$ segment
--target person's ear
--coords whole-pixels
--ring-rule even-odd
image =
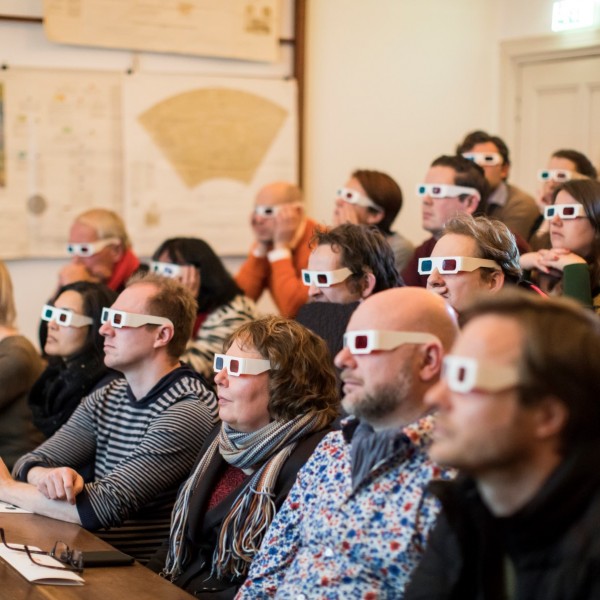
[[[376,278],[374,274],[370,272],[363,273],[361,280],[361,285],[362,289],[361,294],[361,298],[365,299],[371,295],[376,284]]]
[[[174,337],[174,328],[170,325],[162,325],[157,328],[156,336],[153,348],[158,348],[167,346]]]

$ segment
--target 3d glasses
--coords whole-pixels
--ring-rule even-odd
[[[434,334],[419,332],[390,331],[382,330],[357,330],[346,332],[343,337],[343,346],[349,350],[351,354],[368,354],[374,351],[383,350],[391,350],[405,344],[416,344],[433,343],[442,344]]]
[[[355,205],[373,209],[379,212],[383,212],[383,208],[369,198],[361,194],[357,191],[349,188],[339,188],[336,193],[336,197],[348,203]]]
[[[222,354],[215,354],[213,366],[214,372],[219,372],[225,368],[228,374],[233,376],[246,375],[258,375],[271,369],[271,364],[268,359],[243,358]]]
[[[172,278],[176,277],[180,274],[182,269],[180,265],[165,262],[151,261],[150,266],[150,272],[163,276]]]
[[[426,184],[425,183],[417,185],[417,195],[422,196],[428,196],[432,198],[451,198],[463,195],[471,195],[480,198],[480,194],[479,191],[471,187],[442,184]]]
[[[111,326],[115,328],[130,327],[136,328],[146,325],[169,325],[174,326],[171,320],[167,318],[149,315],[132,313],[105,307],[102,310],[101,323],[109,322]]]
[[[99,240],[94,242],[72,243],[67,244],[67,252],[70,256],[89,257],[97,254],[109,245],[116,245],[121,243],[120,238],[106,238],[108,239]]]
[[[584,206],[578,203],[576,204],[558,204],[546,206],[544,210],[544,218],[547,220],[553,219],[556,215],[563,219],[575,219],[579,217],[586,217]]]
[[[443,360],[442,376],[451,391],[459,393],[468,393],[475,390],[487,392],[496,392],[516,386],[520,380],[518,368],[508,366],[495,366],[482,363],[474,359],[453,355],[447,355]]]
[[[44,305],[42,309],[41,316],[42,320],[49,322],[53,320],[58,324],[65,327],[84,327],[93,323],[93,319],[88,316],[77,314],[70,310],[58,308],[50,305]]]
[[[258,205],[254,207],[253,211],[255,215],[263,217],[274,217],[277,213],[280,207],[276,205],[275,206],[267,205]]]
[[[553,181],[559,183],[569,181],[574,178],[574,172],[569,170],[563,169],[543,169],[538,171],[538,180],[543,182],[546,181]]]
[[[453,257],[430,257],[420,258],[418,264],[418,272],[422,275],[427,275],[433,272],[436,268],[440,274],[455,274],[462,271],[466,271],[470,272],[483,267],[497,270],[501,270],[500,264],[492,260],[472,257],[455,256]]]
[[[489,153],[483,152],[467,152],[462,154],[463,157],[474,162],[480,166],[492,166],[499,165],[503,164],[503,159],[500,153],[490,152]]]
[[[317,287],[329,287],[335,284],[343,282],[352,275],[352,271],[349,269],[344,267],[333,271],[321,271],[302,269],[302,280],[305,286],[315,285]]]

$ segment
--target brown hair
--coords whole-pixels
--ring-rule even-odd
[[[127,283],[127,287],[138,284],[149,284],[154,286],[158,291],[146,301],[146,309],[150,315],[169,318],[174,326],[174,335],[167,347],[167,353],[174,358],[179,358],[184,351],[191,336],[197,312],[196,305],[196,300],[190,290],[174,279],[160,276],[155,274],[148,273],[133,276]],[[155,325],[147,325],[148,328]]]
[[[557,398],[568,408],[569,419],[562,433],[563,450],[568,450],[578,443],[600,438],[600,336],[600,321],[594,313],[583,308],[573,300],[562,298],[546,298],[513,288],[503,290],[495,295],[485,297],[465,311],[462,318],[467,322],[478,317],[493,314],[512,319],[518,323],[523,333],[523,344],[520,367],[520,399],[523,405],[531,405],[549,396]]]
[[[276,316],[267,316],[241,325],[224,343],[224,353],[236,339],[241,347],[252,346],[265,358],[271,361],[271,367],[269,379],[269,413],[274,419],[290,420],[298,416],[313,412],[322,412],[329,423],[338,415],[339,401],[335,372],[331,357],[325,341],[311,331],[295,321]]]

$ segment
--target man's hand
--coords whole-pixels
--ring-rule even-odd
[[[71,504],[75,504],[75,498],[84,489],[84,483],[83,479],[74,469],[67,467],[59,467],[61,468],[50,469],[41,477],[36,482],[37,488],[43,495],[52,500],[66,500]]]
[[[275,248],[289,248],[290,245],[302,221],[303,214],[302,207],[298,204],[286,204],[281,205],[275,217],[275,224],[273,240]]]
[[[70,262],[61,269],[59,273],[59,287],[79,281],[99,282],[99,279],[93,276],[86,268],[83,264],[72,262]]]

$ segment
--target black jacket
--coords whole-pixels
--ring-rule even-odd
[[[193,547],[194,557],[174,584],[201,598],[216,600],[232,599],[246,577],[224,581],[210,576],[213,554],[222,522],[240,492],[250,480],[249,478],[217,505],[207,512],[206,507],[214,488],[228,465],[218,453],[209,466],[205,477],[199,484],[190,499],[188,526],[186,534]],[[322,439],[332,429],[327,429],[314,433],[301,440],[283,466],[276,483],[274,503],[279,510],[295,481],[297,473],[307,460]],[[168,538],[146,566],[154,571],[159,572],[163,569],[168,552]],[[199,455],[201,458],[221,429],[220,423],[207,439]]]
[[[428,543],[427,550],[406,591],[405,600],[596,600],[600,598],[600,471],[596,465],[600,444],[590,444],[570,453],[531,501],[512,516],[500,518],[494,517],[483,503],[472,480],[464,478],[451,482],[437,482],[430,487],[442,502],[443,510]],[[513,596],[507,593],[506,589],[513,589]],[[514,586],[509,583],[512,577]]]

